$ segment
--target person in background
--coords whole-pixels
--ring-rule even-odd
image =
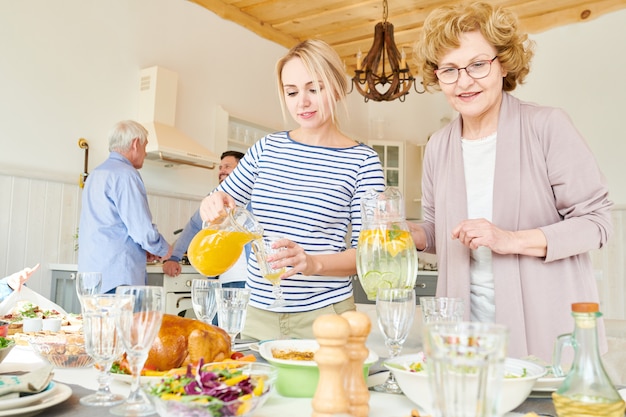
[[[32,274],[39,269],[40,264],[38,262],[34,267],[30,268],[27,267],[20,271],[14,273],[4,278],[0,279],[0,302],[10,295],[14,291],[20,291],[22,287]]]
[[[174,244],[172,255],[168,260],[163,263],[163,272],[167,275],[173,277],[180,275],[181,271],[180,261],[183,255],[187,250],[190,243],[193,238],[202,228],[202,220],[200,216],[199,209],[193,215],[185,226],[180,236]],[[245,286],[247,263],[247,255],[249,252],[249,245],[246,245],[247,250],[243,252],[237,262],[227,271],[220,276],[219,279],[223,287],[238,287],[242,288]],[[218,179],[220,183],[233,171],[244,154],[237,151],[226,151],[221,155],[219,169],[219,175]]]
[[[611,216],[607,185],[590,149],[564,110],[523,102],[509,93],[528,76],[534,45],[519,29],[516,16],[509,10],[481,2],[468,5],[442,6],[429,14],[415,49],[418,68],[428,89],[441,90],[459,117],[432,135],[425,150],[422,185],[423,223],[411,226],[417,249],[438,255],[437,296],[463,297],[466,306],[465,319],[506,324],[510,330],[509,355],[516,357],[535,355],[549,363],[557,336],[571,331],[573,325],[570,313],[572,303],[582,301],[597,302],[599,298],[589,251],[603,247],[612,232]]]
[[[114,292],[116,287],[122,285],[147,285],[146,261],[150,261],[155,258],[166,259],[171,255],[171,247],[152,222],[152,218],[143,181],[138,171],[142,167],[145,158],[148,132],[143,126],[131,119],[116,124],[109,135],[109,158],[91,172],[83,190],[79,230],[78,271],[94,271],[102,273],[102,293]]]
[[[280,337],[313,338],[312,323],[321,315],[332,313],[338,314],[355,309],[351,278],[356,272],[356,245],[361,227],[360,198],[369,189],[384,190],[383,172],[377,153],[371,148],[348,137],[340,131],[336,119],[336,103],[345,98],[348,85],[342,62],[336,52],[327,44],[318,40],[307,40],[293,47],[277,64],[278,89],[284,112],[288,111],[298,125],[297,129],[270,134],[262,138],[251,147],[235,169],[201,204],[200,212],[203,219],[211,221],[223,214],[225,207],[246,206],[251,203],[250,208],[264,229],[266,235],[281,235],[285,237],[275,244],[284,249],[272,260],[276,268],[289,267],[282,277],[283,294],[287,305],[274,310],[267,309],[274,300],[271,283],[261,276],[254,253],[249,256],[246,286],[252,290],[242,337],[262,340]],[[348,237],[350,223],[353,231]]]

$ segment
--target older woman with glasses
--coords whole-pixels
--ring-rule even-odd
[[[610,206],[606,182],[589,148],[564,111],[521,101],[509,94],[527,77],[533,50],[527,35],[519,31],[517,18],[509,11],[482,2],[469,5],[445,6],[433,11],[427,19],[415,51],[426,88],[441,90],[459,117],[433,135],[426,148],[422,186],[423,224],[411,225],[417,249],[438,255],[439,277],[436,295],[465,298],[467,320],[503,323],[510,328],[509,355],[519,357],[533,354],[549,362],[557,335],[572,331],[571,303],[578,301],[598,301],[598,293],[588,251],[603,247],[612,232]]]

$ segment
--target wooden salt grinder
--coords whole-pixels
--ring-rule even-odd
[[[344,386],[349,400],[349,413],[355,417],[367,417],[369,413],[369,402],[370,394],[365,380],[363,368],[365,361],[369,354],[369,350],[365,347],[365,342],[371,330],[371,322],[368,316],[362,312],[352,311],[348,311],[341,315],[347,320],[350,326],[350,332],[346,348],[349,361],[348,370],[346,373]]]
[[[348,358],[345,348],[350,330],[350,326],[345,318],[334,314],[319,316],[313,323],[313,332],[320,347],[315,354],[314,359],[317,363],[319,371],[319,381],[312,402],[313,413],[311,417],[330,417],[335,414],[348,413],[349,402],[345,392],[343,370]]]

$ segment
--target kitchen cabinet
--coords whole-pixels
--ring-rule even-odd
[[[278,130],[269,127],[250,122],[244,119],[233,116],[220,106],[217,106],[215,112],[215,149],[218,155],[228,150],[239,151],[245,153],[249,147],[262,137]]]
[[[62,308],[68,313],[72,313],[81,314],[81,308],[76,291],[76,286],[75,281],[77,270],[77,265],[73,264],[50,264],[49,267],[51,271],[51,300]]]
[[[401,141],[373,140],[368,143],[378,154],[384,170],[385,180],[387,186],[397,187],[404,197],[405,203],[405,215],[408,220],[417,220],[421,219],[421,191],[422,165],[424,145],[417,145],[409,142]]]

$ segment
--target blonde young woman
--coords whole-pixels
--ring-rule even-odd
[[[252,146],[236,168],[213,193],[204,199],[200,210],[203,220],[214,220],[227,207],[251,205],[251,210],[259,220],[267,235],[278,234],[286,237],[276,243],[284,249],[272,260],[277,268],[287,266],[287,271],[282,276],[283,295],[288,305],[277,309],[267,309],[274,300],[271,284],[260,275],[254,253],[248,260],[247,287],[252,289],[243,337],[261,340],[282,337],[313,338],[312,323],[320,315],[331,313],[339,314],[355,308],[350,276],[356,273],[356,245],[361,227],[360,200],[364,192],[371,188],[382,190],[384,186],[382,167],[375,151],[343,134],[336,123],[336,106],[345,96],[348,85],[340,58],[330,46],[320,40],[307,40],[292,48],[277,64],[278,89],[283,108],[299,124],[297,129],[267,135]],[[349,224],[352,228],[348,237]]]
[[[437,254],[439,271],[437,295],[461,297],[466,300],[465,318],[477,321],[502,323],[510,328],[509,354],[518,357],[535,355],[549,362],[556,336],[572,331],[571,302],[599,301],[589,251],[603,247],[612,231],[607,184],[588,146],[567,115],[561,110],[520,101],[509,93],[526,78],[533,51],[526,34],[519,31],[517,19],[510,11],[480,3],[443,7],[433,11],[426,20],[416,51],[425,86],[442,91],[459,117],[431,137],[425,152],[422,199],[424,224],[414,227],[413,235],[418,249]]]

